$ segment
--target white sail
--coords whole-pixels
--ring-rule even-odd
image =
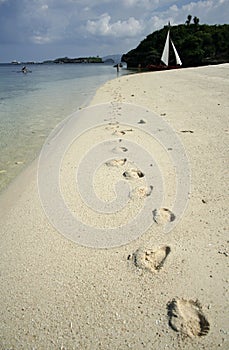
[[[168,32],[164,48],[161,58],[161,61],[167,66],[168,66],[169,58],[169,41],[170,31],[168,31]]]
[[[172,47],[173,48],[176,60],[176,64],[178,65],[182,65],[182,62],[180,58],[173,42],[171,38],[170,37],[170,32],[168,29],[168,32],[164,48],[161,58],[161,60],[167,67],[169,63],[169,41],[171,41]]]
[[[182,62],[179,56],[174,44],[172,40],[170,38],[171,42],[174,52],[176,60],[176,64],[178,65],[182,65]]]

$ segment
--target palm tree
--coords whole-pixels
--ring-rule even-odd
[[[192,15],[188,15],[187,18],[186,22],[184,22],[188,25],[190,25],[192,17]]]
[[[193,19],[194,24],[197,25],[199,24],[199,18],[195,16]]]

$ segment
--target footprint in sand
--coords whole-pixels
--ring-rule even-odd
[[[112,134],[112,135],[121,136],[125,135],[127,132],[131,132],[134,130],[130,129],[127,129],[123,130],[115,130]]]
[[[158,247],[151,249],[145,249],[139,248],[132,256],[133,261],[136,267],[140,268],[141,269],[145,269],[149,271],[154,273],[157,272],[161,269],[164,264],[167,257],[171,250],[169,246],[160,246],[162,247]]]
[[[111,150],[115,153],[119,153],[126,152],[129,150],[125,147],[116,147]]]
[[[142,186],[134,189],[130,194],[130,198],[134,198],[136,195],[140,198],[144,198],[150,196],[153,190],[153,186],[151,185],[149,187],[145,186]]]
[[[116,122],[111,122],[107,124],[109,125],[105,127],[105,130],[112,130],[120,128],[119,127],[119,122],[115,121]]]
[[[125,158],[123,159],[113,159],[105,163],[107,166],[112,167],[117,167],[122,166],[126,163],[127,159]]]
[[[142,171],[138,169],[131,169],[129,170],[124,172],[123,175],[126,179],[135,179],[144,177],[144,173],[140,172]]]
[[[174,213],[170,210],[167,208],[159,208],[161,209],[157,209],[153,210],[153,219],[157,224],[161,224],[163,225],[167,223],[168,222],[173,222],[175,219],[176,218]]]
[[[192,337],[199,336],[203,336],[207,335],[210,329],[210,325],[202,310],[200,303],[198,301],[188,300],[182,299],[174,299],[168,303],[167,307],[168,311],[169,323],[172,329],[178,332],[182,335]]]

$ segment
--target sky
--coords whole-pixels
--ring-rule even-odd
[[[197,16],[200,20],[200,24],[223,24],[228,23],[229,15],[229,0],[223,0],[0,0],[0,63],[16,60],[21,61],[41,61],[61,57],[104,56],[112,54],[123,54],[134,48],[149,34],[164,27],[170,21],[171,25],[184,24],[188,15]]]

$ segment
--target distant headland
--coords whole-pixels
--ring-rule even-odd
[[[47,63],[61,64],[72,63],[104,63],[104,61],[98,56],[94,57],[94,56],[90,57],[86,57],[72,58],[64,57],[62,58],[58,58],[54,60],[49,60],[43,61],[44,64]]]
[[[22,62],[15,60],[10,63],[16,65],[21,64],[25,65],[38,64],[115,64],[120,62],[122,54],[115,54],[117,55],[112,55],[106,56],[102,58],[98,56],[79,57],[75,58],[64,57],[58,58],[51,60],[45,60],[40,62],[30,61],[24,61]]]
[[[193,23],[191,23],[192,16],[189,15],[185,24],[175,25],[171,27],[170,24],[161,29],[150,34],[143,40],[139,44],[135,49],[133,49],[122,56],[121,60],[127,64],[127,68],[144,68],[150,65],[159,65],[161,61],[161,56],[168,31],[170,29],[172,39],[180,56],[182,63],[182,67],[203,66],[201,65],[217,64],[229,62],[229,24],[219,25],[200,25],[197,17],[193,17]],[[171,55],[170,59],[175,65],[175,55]]]

